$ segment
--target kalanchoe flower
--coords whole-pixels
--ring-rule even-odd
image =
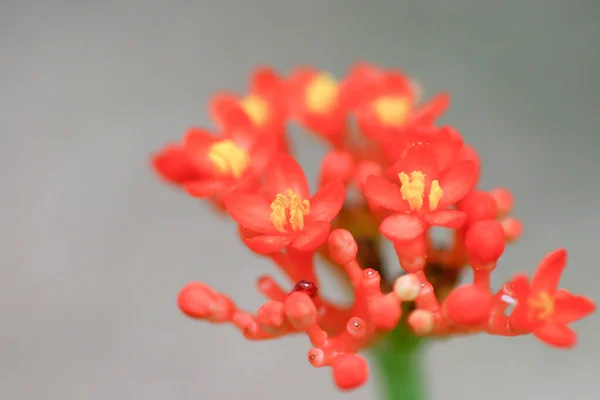
[[[412,80],[397,70],[383,70],[367,64],[356,64],[345,78],[337,79],[325,72],[303,66],[284,79],[269,68],[258,69],[252,76],[249,97],[218,93],[211,102],[211,110],[219,126],[218,136],[196,128],[188,130],[182,143],[170,144],[151,157],[154,169],[166,181],[186,189],[190,195],[215,201],[238,225],[239,238],[254,252],[273,262],[290,281],[280,286],[270,275],[259,277],[257,287],[267,300],[254,314],[243,310],[229,297],[200,282],[191,282],[179,292],[178,307],[189,317],[219,324],[232,323],[248,340],[266,340],[293,334],[304,334],[309,338],[308,360],[314,367],[331,367],[333,382],[342,390],[354,389],[367,381],[370,370],[360,351],[377,342],[395,340],[389,331],[408,330],[412,336],[442,337],[483,332],[493,335],[512,336],[532,334],[551,346],[565,348],[575,345],[576,335],[569,325],[595,311],[594,301],[557,287],[566,262],[566,250],[557,250],[545,256],[531,281],[521,273],[494,292],[490,284],[492,272],[501,265],[506,245],[518,239],[523,229],[519,220],[510,215],[514,200],[507,188],[486,191],[476,188],[482,161],[454,127],[433,125],[449,102],[445,93],[422,105],[418,105],[418,92]],[[288,147],[285,124],[290,118],[325,139],[330,147],[320,165],[316,192],[311,196],[306,176]],[[355,297],[351,306],[335,305],[322,293],[314,265],[320,257],[344,276]],[[378,243],[384,238],[392,242],[400,263],[393,274],[385,273]],[[442,227],[452,230],[452,241],[441,245],[433,240],[431,227]],[[472,282],[457,287],[458,277],[468,268],[474,272]],[[348,120],[356,116],[356,127]]]
[[[343,205],[345,198],[345,191],[341,181],[334,179],[320,189],[314,196],[310,197],[308,182],[299,164],[288,154],[282,153],[274,158],[265,174],[265,184],[261,191],[243,193],[237,191],[225,199],[226,207],[232,218],[245,228],[260,234],[256,236],[246,239],[246,244],[255,251],[266,254],[281,250],[289,245],[298,250],[305,251],[314,251],[324,243],[331,228],[331,222]]]

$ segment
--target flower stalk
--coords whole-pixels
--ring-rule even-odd
[[[427,395],[423,367],[423,354],[424,340],[412,333],[406,323],[402,323],[382,339],[381,343],[373,348],[373,354],[377,365],[378,377],[381,386],[382,398],[389,400],[427,400]]]

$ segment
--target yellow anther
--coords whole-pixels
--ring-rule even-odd
[[[377,115],[383,124],[393,126],[400,126],[405,124],[409,117],[412,110],[412,105],[408,98],[404,97],[389,97],[382,97],[374,101],[373,106]]]
[[[266,101],[262,97],[251,95],[244,98],[240,103],[242,107],[250,119],[255,125],[259,126],[264,124],[267,120],[269,116],[269,106]]]
[[[401,189],[402,199],[408,202],[411,210],[414,211],[419,211],[423,205],[425,193],[425,175],[420,171],[414,171],[409,175],[404,172],[399,173],[399,179],[401,183]],[[443,191],[436,179],[431,184],[429,195],[429,204],[430,210],[434,210],[438,207],[440,199],[443,195]]]
[[[250,162],[249,154],[243,149],[239,147],[231,140],[223,140],[213,144],[210,148],[208,153],[208,157],[218,171],[224,174],[230,174],[235,178],[239,178],[247,168]]]
[[[528,305],[533,308],[534,317],[539,320],[545,320],[554,315],[555,309],[554,298],[547,292],[543,291],[537,296],[528,300]]]
[[[437,180],[433,180],[431,184],[429,196],[428,195],[429,203],[429,207],[431,211],[435,210],[438,206],[441,199],[444,193]]]
[[[284,233],[288,224],[295,231],[302,230],[304,227],[304,218],[310,211],[310,201],[301,199],[301,197],[291,190],[287,190],[285,195],[281,193],[277,193],[275,200],[271,203],[270,207],[272,211],[270,215],[270,220],[276,229],[278,231]]]
[[[324,73],[320,73],[312,79],[306,88],[305,97],[306,106],[311,112],[318,113],[328,113],[338,101],[338,93],[339,91],[337,82],[330,74]]]

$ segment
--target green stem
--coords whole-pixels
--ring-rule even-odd
[[[421,366],[422,348],[423,340],[412,333],[404,321],[401,322],[395,330],[389,333],[378,346],[374,347],[374,353],[379,369],[380,380],[382,381],[385,394],[383,398],[389,400],[425,400],[425,394],[423,383]]]

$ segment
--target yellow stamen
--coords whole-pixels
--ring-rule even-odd
[[[251,120],[255,125],[260,126],[264,124],[267,120],[269,116],[269,107],[266,101],[260,97],[254,95],[250,95],[241,100],[241,105],[242,107]]]
[[[377,115],[383,124],[393,126],[400,126],[405,124],[412,110],[412,103],[405,97],[382,97],[374,101],[373,106]]]
[[[431,210],[435,210],[438,206],[441,199],[443,195],[443,191],[439,184],[438,180],[434,180],[431,184],[429,196],[428,195],[430,211]]]
[[[545,320],[554,315],[555,309],[554,298],[547,292],[543,291],[537,296],[528,300],[528,303],[533,310],[531,310],[535,313],[534,317],[539,320]]]
[[[408,202],[411,210],[414,211],[419,211],[423,205],[425,193],[425,176],[422,171],[414,171],[409,175],[404,172],[399,173],[398,177],[401,183],[401,189],[402,199]],[[443,195],[443,191],[436,179],[431,184],[429,195],[429,206],[432,211],[438,207],[439,202]]]
[[[223,140],[213,144],[210,148],[208,153],[208,157],[218,171],[224,174],[230,174],[235,178],[239,178],[247,168],[250,162],[249,154],[243,149],[239,147],[231,140]]]
[[[270,220],[278,232],[286,233],[286,227],[289,223],[293,231],[303,230],[304,226],[304,218],[310,211],[310,202],[307,200],[302,200],[301,197],[291,190],[288,189],[285,195],[281,193],[277,193],[275,200],[271,203],[270,207],[272,211],[270,215]]]
[[[305,97],[306,106],[311,112],[318,113],[328,113],[338,101],[338,84],[332,76],[326,73],[320,73],[312,79],[306,88]]]

